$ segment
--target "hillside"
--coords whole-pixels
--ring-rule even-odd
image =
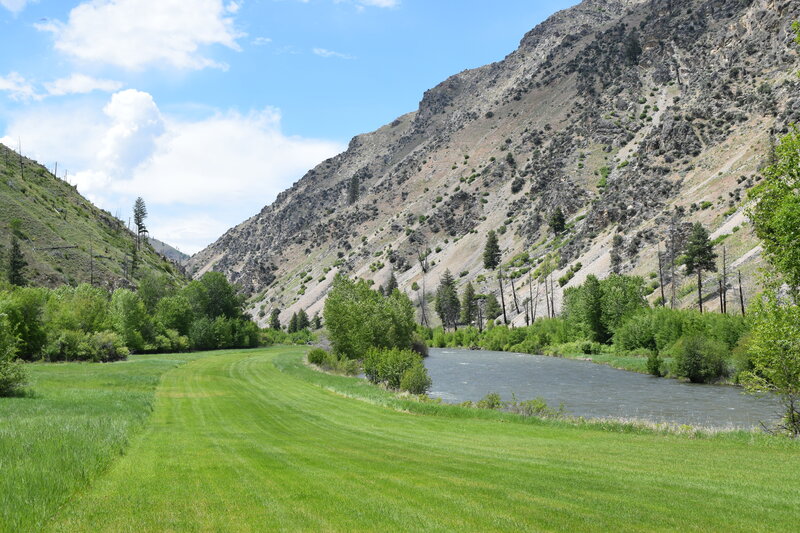
[[[756,184],[775,136],[800,119],[800,80],[792,73],[798,69],[798,56],[791,45],[790,21],[800,18],[799,3],[773,0],[589,0],[555,15],[523,37],[518,49],[499,62],[457,74],[424,94],[419,108],[374,132],[355,137],[345,152],[317,166],[261,212],[231,230],[187,263],[195,276],[211,269],[222,271],[252,294],[252,309],[264,322],[272,307],[282,309],[282,321],[300,308],[318,312],[336,271],[385,283],[394,269],[401,288],[410,292],[414,282],[431,292],[447,268],[463,283],[473,281],[480,293],[499,292],[495,273],[484,270],[481,255],[488,230],[499,231],[506,273],[520,283],[532,278],[531,294],[541,280],[561,278],[565,288],[582,282],[588,274],[633,273],[648,278],[655,299],[659,247],[665,265],[680,255],[690,222],[701,221],[724,248],[729,271],[742,271],[747,298],[754,292],[761,252],[744,216],[746,190]],[[693,282],[667,266],[664,273],[665,295],[680,305],[692,305]],[[547,221],[560,208],[567,216],[566,232],[555,236]],[[524,324],[523,302],[509,306],[514,323]],[[709,307],[716,305],[716,275],[706,283]],[[543,288],[536,302],[540,315],[545,306]],[[505,284],[506,300],[513,303],[512,286]],[[558,308],[562,289],[556,282],[555,304]],[[419,258],[427,260],[427,274],[421,267]]]
[[[181,264],[188,260],[190,256],[182,252],[176,248],[164,242],[149,236],[148,240],[153,249],[162,256],[176,263]]]
[[[95,206],[78,192],[75,187],[56,177],[43,166],[0,144],[0,253],[4,265],[12,233],[16,233],[28,265],[26,275],[31,284],[52,287],[67,284],[72,285],[85,282],[110,288],[133,285],[147,272],[163,272],[178,279],[183,277],[178,267],[158,254],[149,244],[145,243],[137,253],[137,263],[131,274],[132,251],[135,244],[135,237],[125,226],[123,222]]]

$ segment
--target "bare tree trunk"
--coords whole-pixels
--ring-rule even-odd
[[[534,306],[533,298],[532,285],[532,276],[529,272],[529,284],[528,282],[529,290],[529,303],[530,311],[529,315],[531,318],[531,323],[533,322],[534,318],[533,306]]]
[[[552,271],[550,274],[550,290],[551,304],[552,318],[556,318],[556,312],[554,296],[555,294],[555,287],[554,285]]]
[[[483,314],[482,303],[478,303],[477,307],[478,315],[478,324],[479,332],[481,332],[482,334],[483,328]]]
[[[540,285],[541,284],[537,283],[537,289],[535,299],[533,304],[532,321],[534,323],[535,323],[537,314],[538,302],[539,295],[540,291]]]
[[[727,314],[727,291],[728,287],[727,282],[727,260],[726,247],[723,246],[723,262],[722,285],[723,292],[722,297],[722,312]]]
[[[665,291],[664,284],[663,272],[662,255],[660,248],[660,242],[658,248],[658,264],[659,280],[662,302],[662,307],[666,305]]]
[[[514,280],[513,276],[510,278],[514,303],[517,314],[521,313],[520,312],[518,305],[517,297],[515,287]]]
[[[742,280],[741,271],[738,271],[738,281],[739,289],[740,301],[742,316],[746,316],[745,308],[745,304],[742,286]]]
[[[698,268],[697,272],[698,282],[698,292],[699,310],[702,315],[703,312],[702,289],[702,281],[701,272]]]
[[[504,324],[508,326],[508,322],[506,313],[506,309],[503,290],[502,279],[502,269],[499,269],[498,278],[500,288],[501,304],[503,312]]]
[[[552,315],[550,307],[550,300],[547,280],[545,277],[544,287],[545,285],[545,294],[546,306],[547,316],[549,319]]]

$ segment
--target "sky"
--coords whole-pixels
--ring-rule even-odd
[[[525,33],[555,12],[578,2],[571,0],[0,0],[0,141],[43,164],[74,185],[90,200],[123,220],[129,219],[136,196],[146,199],[149,233],[191,255],[214,241],[229,228],[254,215],[321,161],[343,151],[353,136],[373,130],[416,108],[424,92],[455,73],[502,59],[515,49]]]

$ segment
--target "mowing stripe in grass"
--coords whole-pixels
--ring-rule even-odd
[[[82,496],[73,500],[49,526],[60,531],[91,530],[119,531],[312,529],[335,530],[709,530],[791,530],[797,522],[800,485],[797,446],[777,441],[749,443],[725,438],[693,439],[673,435],[625,434],[560,424],[517,424],[491,420],[410,414],[342,396],[304,379],[302,372],[280,372],[273,363],[299,360],[301,348],[275,348],[267,350],[202,358],[165,375],[157,395],[156,409],[151,423],[124,458]]]

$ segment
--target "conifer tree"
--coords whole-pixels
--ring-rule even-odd
[[[280,309],[273,309],[271,313],[270,319],[270,323],[269,328],[276,330],[281,330],[281,326],[279,318],[280,313]]]
[[[8,280],[12,285],[23,286],[27,284],[27,281],[25,275],[25,268],[27,267],[27,263],[21,250],[17,237],[12,234],[11,244],[8,261],[8,268],[7,272]]]
[[[385,288],[385,295],[390,295],[394,290],[398,288],[398,284],[393,270]]]
[[[467,283],[462,296],[461,309],[461,323],[470,326],[476,318],[478,311],[478,307],[474,288],[471,283]]]
[[[502,314],[501,308],[496,296],[494,294],[490,294],[486,297],[485,304],[485,312],[487,320],[493,320]]]
[[[294,313],[291,318],[288,326],[287,331],[289,333],[294,333],[298,331],[297,327],[298,321],[298,317],[297,313]]]
[[[556,235],[563,233],[566,228],[566,219],[564,214],[560,207],[556,209],[556,210],[551,217],[549,223],[551,228]]]
[[[322,328],[322,320],[318,312],[316,312],[311,322],[312,326],[314,330],[318,330]]]
[[[147,229],[144,222],[147,216],[147,211],[145,203],[142,197],[138,197],[135,201],[133,213],[134,217],[134,222],[137,229],[137,244],[140,244],[140,240],[142,235],[147,232]]]
[[[492,230],[487,233],[487,238],[483,256],[484,266],[486,269],[493,270],[500,264],[501,256],[501,251],[499,245],[498,238],[495,232]]]
[[[689,238],[683,262],[686,267],[687,275],[697,274],[698,295],[699,311],[703,313],[702,290],[702,272],[707,271],[717,271],[716,261],[717,255],[713,250],[713,247],[709,239],[708,231],[699,223],[695,223]]]
[[[296,331],[301,331],[309,328],[311,325],[308,315],[305,310],[300,310],[297,314]]]
[[[455,285],[455,281],[449,270],[446,270],[443,276],[436,294],[436,312],[440,317],[445,328],[451,327],[456,331],[460,312],[460,304]]]

